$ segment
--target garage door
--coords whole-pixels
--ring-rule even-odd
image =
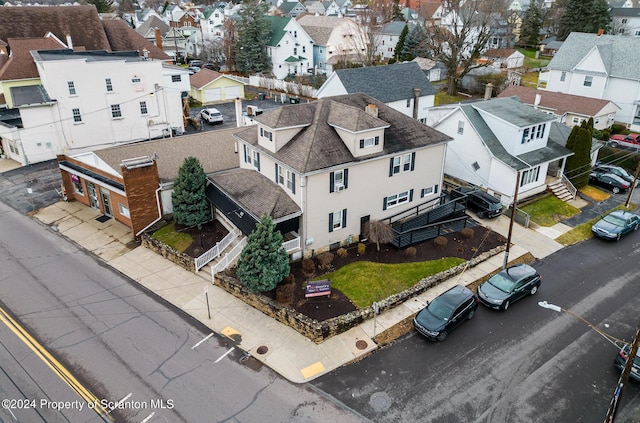
[[[221,92],[221,88],[211,88],[205,90],[205,101],[208,102],[218,101],[222,100]]]
[[[241,86],[233,85],[235,86],[228,86],[224,87],[225,99],[228,100],[233,100],[233,99],[241,97]]]

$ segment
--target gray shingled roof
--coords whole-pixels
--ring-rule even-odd
[[[153,155],[156,154],[158,171],[161,182],[171,182],[177,177],[179,168],[183,163],[185,158],[192,156],[198,158],[206,174],[234,168],[239,166],[239,159],[235,149],[236,139],[232,136],[242,128],[234,128],[223,130],[209,131],[197,134],[142,142],[94,151],[95,154],[115,170],[119,172],[122,160]]]
[[[507,122],[519,127],[523,127],[556,120],[553,116],[535,109],[530,106],[524,104],[516,97],[508,97],[504,98],[496,98],[489,101],[483,101],[472,103],[473,107],[499,117]]]
[[[216,186],[245,210],[250,212],[258,222],[263,214],[267,214],[275,221],[301,213],[301,209],[281,187],[257,171],[237,168],[209,175],[208,179]]]
[[[362,92],[385,103],[413,98],[413,88],[420,88],[420,96],[435,95],[436,91],[425,74],[416,62],[409,62],[389,65],[337,70],[336,73],[348,93],[355,93]]]
[[[480,103],[487,103],[496,101],[496,99],[492,100],[462,105],[460,107],[492,155],[510,167],[515,170],[521,170],[544,163],[572,155],[571,151],[563,147],[560,143],[565,133],[554,125],[560,125],[555,121],[551,123],[551,133],[546,147],[516,156],[510,155],[481,116],[476,106]],[[545,114],[545,113],[535,111],[531,106],[524,106],[534,112]],[[540,119],[534,123],[542,122]],[[507,109],[506,114],[510,114]],[[564,141],[566,145],[566,138]]]
[[[256,118],[258,122],[272,128],[282,128],[294,126],[302,126],[301,131],[275,154],[262,149],[258,144],[258,131],[256,127],[249,127],[235,135],[240,139],[253,145],[257,148],[300,173],[308,173],[347,163],[430,146],[449,141],[450,137],[426,125],[391,108],[380,101],[361,93],[329,97],[309,103],[293,105],[286,105],[274,110],[266,112]],[[390,125],[385,131],[383,152],[364,157],[356,158],[352,155],[332,125],[343,127],[372,128],[380,127],[384,123]],[[363,111],[370,103],[378,107],[378,118],[372,118]],[[332,115],[332,110],[340,110],[340,114]]]
[[[18,107],[26,105],[45,104],[50,103],[51,100],[48,94],[42,85],[32,85],[30,86],[18,86],[10,88],[11,97],[13,98],[14,107]]]
[[[606,34],[602,35],[573,32],[569,35],[548,65],[546,69],[565,71],[572,71],[591,50],[595,46],[600,53],[606,70],[609,76],[640,81],[640,68],[638,64],[640,60],[640,38],[636,37],[616,36]]]

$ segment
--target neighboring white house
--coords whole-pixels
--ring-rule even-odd
[[[493,66],[500,68],[505,68],[510,69],[519,68],[524,65],[524,55],[516,49],[489,49],[482,53],[482,58],[492,62]]]
[[[399,38],[404,28],[407,24],[403,21],[392,21],[382,26],[374,35],[374,43],[376,50],[376,54],[380,56],[384,60],[396,57],[395,48],[399,40]]]
[[[425,123],[429,108],[433,107],[436,91],[425,74],[416,62],[408,62],[389,65],[337,70],[330,75],[318,91],[317,96],[319,98],[362,92],[386,104],[401,113]]]
[[[610,100],[621,108],[616,115],[616,120],[627,125],[630,130],[640,133],[640,66],[640,37],[629,37],[580,33],[573,33],[569,35],[546,68],[546,72],[541,72],[538,83],[538,88],[550,91],[560,92],[587,97]]]
[[[24,165],[54,159],[58,154],[67,153],[74,154],[120,144],[172,135],[172,130],[183,131],[182,105],[181,97],[185,91],[184,80],[188,85],[188,73],[171,66],[165,68],[162,61],[146,60],[137,52],[123,52],[55,50],[31,52],[40,77],[41,85],[19,86],[10,88],[15,107],[19,113],[19,121],[0,127],[4,150],[10,158]]]
[[[218,213],[223,214],[247,235],[263,214],[269,214],[286,238],[300,240],[297,254],[306,256],[357,241],[363,233],[363,226],[371,220],[385,219],[437,198],[440,194],[445,152],[449,137],[400,113],[381,102],[363,94],[355,94],[320,99],[314,102],[283,106],[255,117],[257,124],[237,133],[240,168],[209,175],[208,197]]]
[[[314,44],[311,38],[295,19],[290,17],[272,16],[265,17],[269,23],[271,32],[270,31],[271,38],[267,41],[266,46],[267,55],[271,58],[272,66],[272,71],[277,79],[283,79],[289,75],[308,75],[314,71],[314,57],[313,52]]]
[[[548,184],[560,180],[567,158],[574,153],[561,146],[566,144],[569,130],[557,122],[555,117],[520,102],[517,98],[509,97],[466,104],[448,105],[431,109],[429,116],[429,125],[455,139],[448,144],[445,166],[445,173],[454,178],[485,189],[500,196],[504,205],[512,204],[517,177],[519,173],[518,198],[523,199],[546,190]]]
[[[302,15],[297,18],[297,22],[301,25],[313,41],[313,61],[319,73],[330,74],[333,70],[333,65],[340,62],[361,62],[367,51],[365,30],[353,20],[346,17]]]

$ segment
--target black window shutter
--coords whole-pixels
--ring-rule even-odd
[[[331,193],[335,191],[334,182],[334,172],[330,172],[330,193]]]
[[[276,184],[279,184],[278,171],[278,165],[279,164],[275,163],[275,180]]]
[[[379,136],[375,136],[375,145],[379,145]]]
[[[344,169],[343,174],[343,182],[345,189],[348,187],[348,169]]]
[[[295,173],[292,173],[292,193],[295,194],[296,190],[296,180]]]
[[[439,187],[437,183],[434,187],[434,193],[436,194],[438,193],[438,189]]]
[[[258,151],[256,154],[256,163],[254,164],[259,172],[260,170],[260,154]]]
[[[343,209],[342,214],[342,228],[345,228],[346,226],[347,213],[347,209]]]
[[[391,177],[393,176],[394,158],[392,158],[394,157],[390,158],[389,171],[389,177]]]
[[[423,198],[425,195],[425,190],[427,190],[423,188],[422,190],[421,188],[421,193],[420,198]]]
[[[246,164],[248,161],[248,154],[247,149],[248,149],[246,145],[243,145],[244,149],[243,147],[244,153],[244,160]]]
[[[416,154],[417,153],[413,152],[411,158],[411,165],[410,170],[413,171],[414,171],[415,163],[415,158]]]
[[[364,139],[360,139],[360,147],[361,149],[364,148]]]
[[[413,199],[413,191],[415,190],[411,189],[409,192],[409,201],[410,203]]]
[[[333,230],[333,213],[329,213],[329,232],[332,232]]]
[[[387,210],[387,197],[384,197],[383,202],[383,210]]]

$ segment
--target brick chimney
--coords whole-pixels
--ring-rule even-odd
[[[604,34],[604,29],[598,29],[597,36],[599,37]]]
[[[365,112],[370,115],[377,118],[378,116],[378,107],[374,104],[368,104],[365,109]]]
[[[155,43],[157,47],[161,49],[163,48],[162,43],[162,37],[159,28],[155,28],[154,33],[155,31]]]

